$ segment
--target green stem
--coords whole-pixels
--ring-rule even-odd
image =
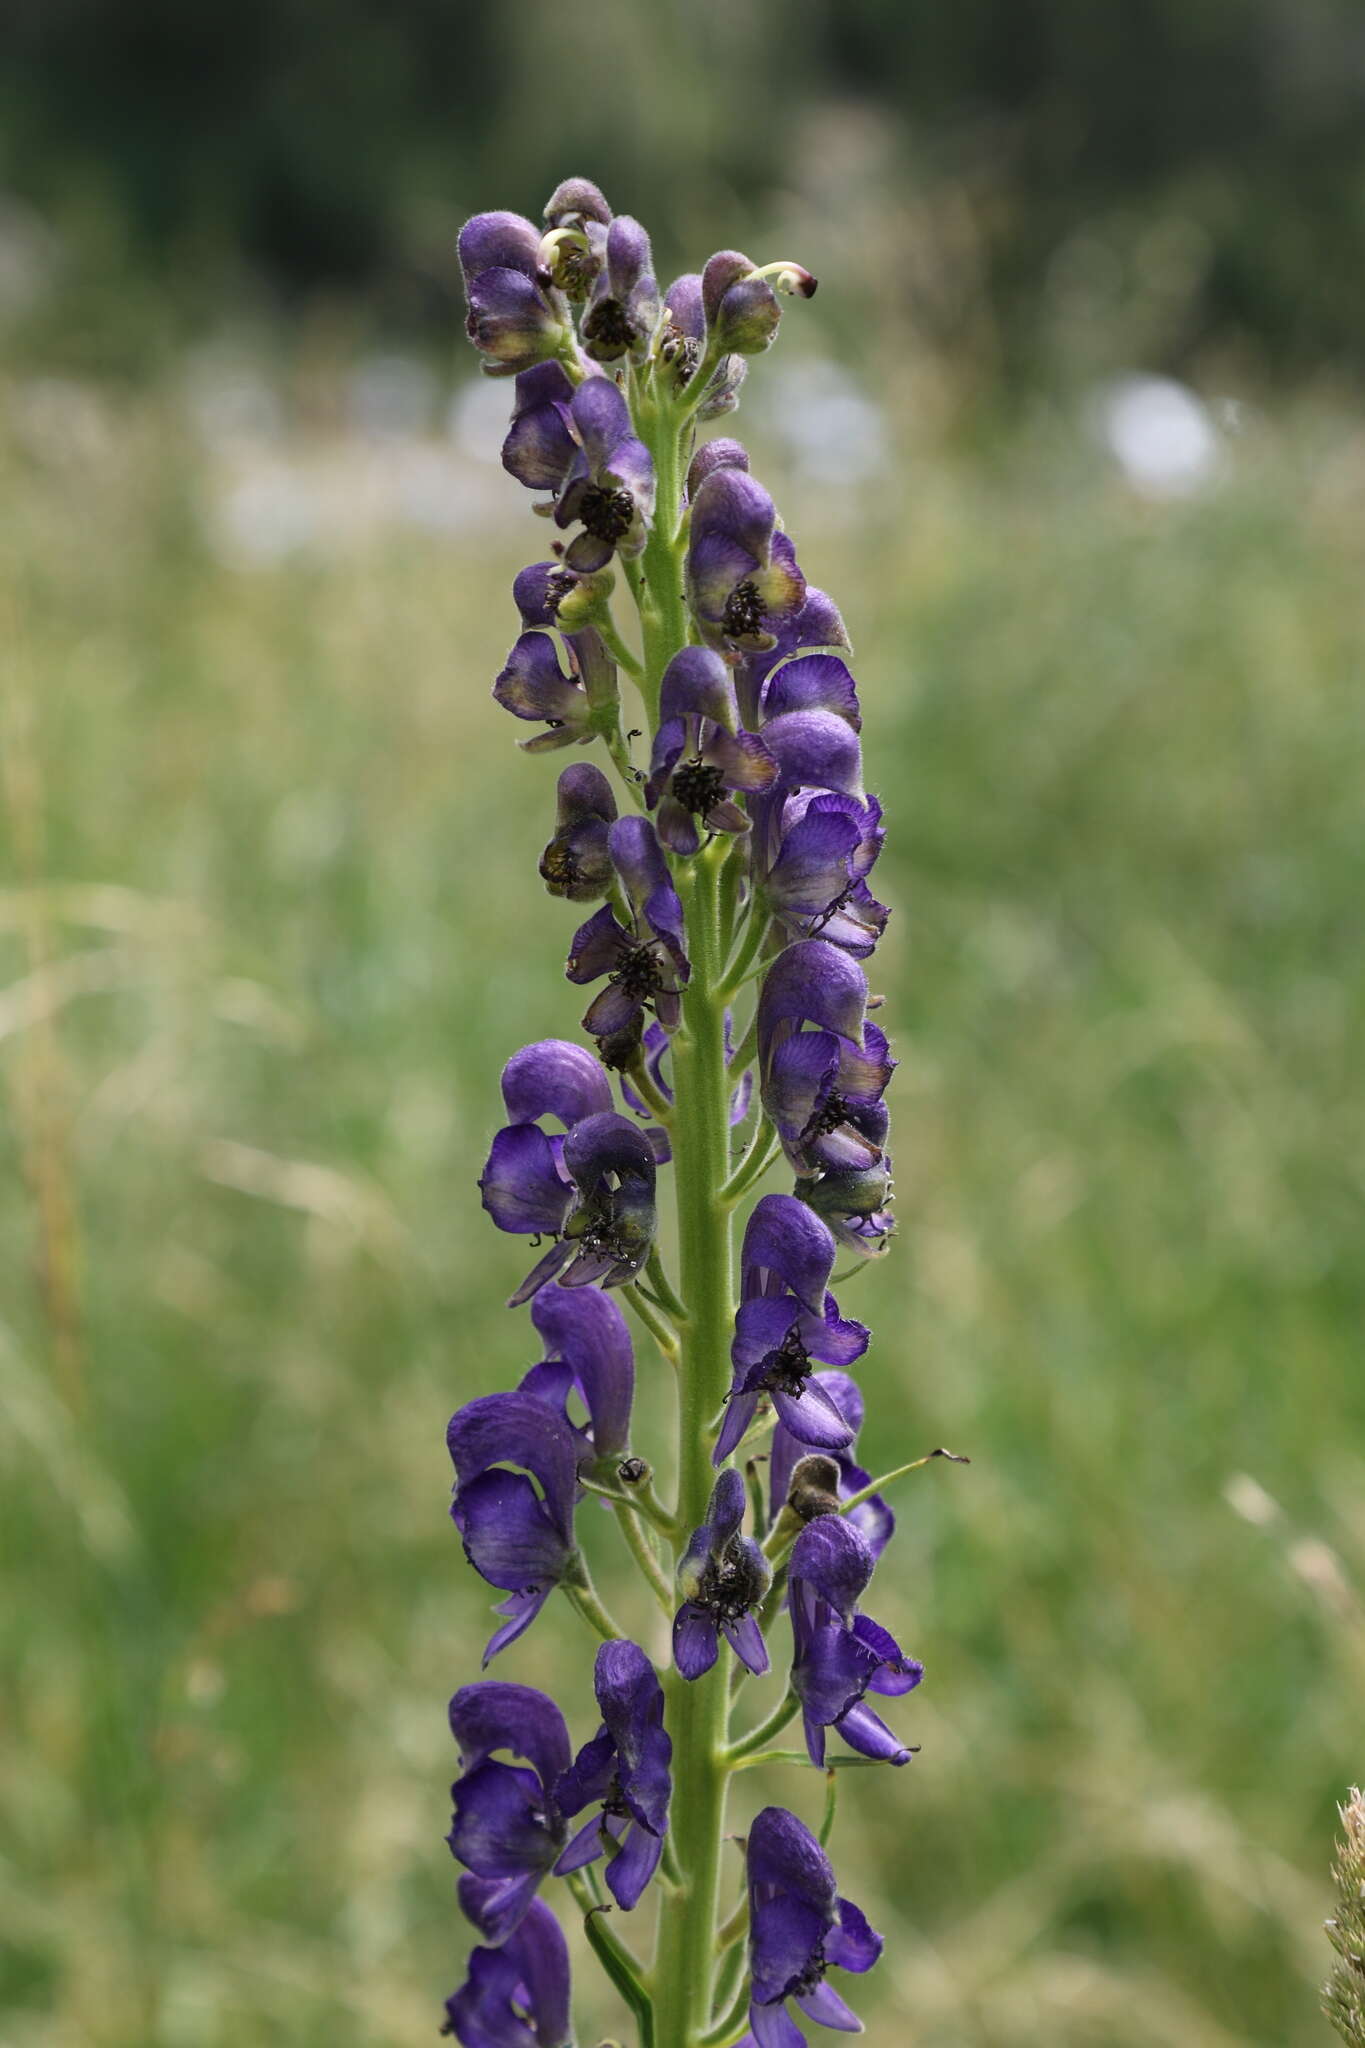
[[[669,1363],[676,1365],[679,1353],[679,1345],[675,1333],[652,1307],[638,1285],[631,1283],[622,1288],[623,1296],[651,1335]]]
[[[683,1024],[673,1045],[675,1112],[673,1136],[678,1215],[681,1295],[688,1305],[679,1377],[678,1526],[683,1537],[702,1522],[714,1482],[707,1426],[727,1391],[733,1302],[730,1214],[715,1199],[728,1170],[730,1082],[724,1047],[724,1004],[720,997],[720,868],[728,849],[713,843],[679,871],[692,973],[684,1001]],[[707,2024],[727,1780],[720,1757],[727,1743],[729,1699],[727,1660],[720,1660],[707,1675],[689,1683],[670,1673],[668,1722],[674,1745],[673,1830],[681,1878],[679,1897],[661,1918],[654,1973],[658,1996],[658,2048],[690,2048]]]
[[[799,1701],[795,1693],[789,1691],[765,1720],[730,1747],[724,1759],[728,1767],[734,1768],[750,1755],[766,1750],[795,1716],[799,1709]]]
[[[580,1562],[578,1579],[566,1578],[561,1584],[565,1595],[578,1613],[605,1641],[625,1640],[625,1633],[613,1619],[599,1598]]]
[[[839,1512],[844,1515],[863,1504],[891,1483],[939,1458],[962,1464],[970,1463],[970,1458],[941,1448],[936,1448],[923,1456],[878,1476],[866,1486],[840,1504]]]
[[[664,1573],[645,1529],[634,1507],[615,1507],[616,1517],[626,1542],[639,1568],[649,1584],[664,1614],[671,1618],[677,1608],[677,1597],[669,1579]]]
[[[770,919],[763,903],[757,900],[751,905],[741,945],[726,973],[722,991],[725,1000],[731,1000],[743,985],[763,947],[770,928]]]
[[[685,1304],[669,1281],[656,1245],[650,1252],[646,1265],[646,1270],[662,1308],[677,1321],[686,1320],[687,1312]]]
[[[745,1154],[730,1177],[718,1191],[718,1201],[733,1208],[756,1185],[775,1158],[779,1143],[777,1131],[760,1112],[760,1117]]]

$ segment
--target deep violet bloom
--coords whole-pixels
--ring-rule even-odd
[[[616,1302],[596,1288],[566,1289],[557,1283],[543,1287],[531,1301],[531,1319],[543,1343],[544,1359],[521,1381],[521,1390],[550,1403],[562,1415],[570,1392],[576,1390],[587,1409],[587,1429],[573,1431],[580,1442],[579,1465],[616,1463],[628,1450],[635,1374],[633,1344],[627,1323]]]
[[[867,987],[864,971],[847,952],[822,939],[808,939],[787,947],[768,969],[756,1016],[762,1104],[778,1130],[787,1158],[799,1174],[815,1174],[827,1169],[876,1165],[889,1122],[882,1096],[895,1066],[884,1033],[865,1018]]]
[[[699,851],[703,831],[745,832],[751,822],[731,799],[731,792],[757,793],[767,789],[778,779],[778,766],[760,737],[739,730],[734,684],[729,668],[711,648],[689,647],[676,654],[662,675],[659,724],[654,743],[645,797],[651,809],[657,808],[659,838],[674,852],[688,856]]]
[[[843,1448],[821,1454],[835,1465],[837,1476],[835,1502],[849,1499],[869,1484],[872,1475],[855,1460],[856,1438],[865,1418],[862,1391],[850,1375],[833,1368],[813,1375],[812,1382],[833,1402],[853,1432],[853,1439]],[[774,1523],[789,1500],[794,1471],[810,1449],[779,1422],[771,1441],[769,1459],[770,1518]],[[874,1560],[880,1558],[895,1530],[894,1513],[881,1495],[875,1495],[848,1514],[847,1519],[863,1537]]]
[[[711,471],[702,481],[692,505],[686,575],[688,601],[705,639],[719,650],[761,648],[774,644],[776,623],[799,612],[805,597],[805,583],[788,536],[777,528],[777,512],[768,491],[744,470],[727,464]]]
[[[818,936],[861,959],[871,954],[885,927],[889,911],[872,894],[865,878],[879,854],[884,836],[878,799],[805,788],[782,798],[752,841],[756,877],[768,907],[788,941]]]
[[[469,1562],[487,1582],[508,1594],[495,1611],[505,1618],[484,1649],[483,1666],[528,1628],[556,1586],[571,1572],[576,1557],[573,1524],[581,1448],[574,1431],[541,1397],[524,1389],[478,1398],[458,1410],[448,1425],[447,1444],[456,1473],[451,1512]]]
[[[703,281],[700,273],[687,273],[674,280],[664,295],[664,325],[656,348],[660,361],[673,365],[675,384],[679,390],[692,381],[705,352],[707,331],[703,297]],[[716,418],[737,408],[739,390],[747,375],[747,362],[741,353],[722,354],[697,405],[695,416],[700,423]],[[694,495],[694,485],[689,477],[688,493]]]
[[[765,682],[771,673],[794,653],[812,650],[852,650],[844,620],[833,600],[819,588],[807,585],[801,609],[772,622],[772,644],[763,648],[744,648],[736,673],[737,692],[743,720],[749,727],[757,727]]]
[[[495,376],[525,371],[556,356],[568,337],[562,307],[556,305],[546,285],[541,255],[541,233],[532,223],[510,212],[489,212],[472,217],[459,232],[458,249],[468,305],[466,333],[486,360],[484,367]]]
[[[617,1285],[632,1277],[647,1257],[654,1230],[655,1157],[647,1137],[628,1119],[614,1112],[608,1078],[585,1047],[550,1039],[521,1049],[503,1068],[502,1091],[510,1123],[495,1135],[479,1186],[484,1207],[500,1230],[528,1236],[552,1235],[556,1240],[509,1303],[517,1306],[558,1274],[565,1286]],[[535,1119],[557,1117],[567,1128],[565,1137],[549,1136]]]
[[[591,376],[575,390],[568,410],[576,447],[554,512],[555,524],[562,529],[580,522],[582,529],[567,546],[565,564],[576,573],[590,573],[603,569],[616,551],[627,557],[638,555],[644,548],[655,502],[655,473],[651,454],[633,431],[628,403],[617,385],[605,376]]]
[[[569,672],[561,668],[559,642],[549,631],[533,629],[520,634],[493,686],[492,696],[504,708],[523,721],[543,722],[546,730],[520,743],[526,752],[544,752],[591,741],[599,727],[593,714],[618,702],[616,669],[596,629],[589,627],[564,638]]]
[[[795,1197],[773,1194],[760,1199],[750,1217],[743,1240],[741,1294],[731,1351],[733,1375],[725,1417],[712,1458],[718,1464],[728,1457],[746,1434],[764,1394],[770,1397],[780,1422],[805,1446],[838,1451],[853,1442],[854,1428],[812,1371],[812,1360],[843,1367],[853,1363],[867,1348],[869,1333],[861,1323],[840,1318],[834,1296],[826,1290],[835,1259],[835,1240],[826,1225]]]
[[[640,1648],[630,1641],[613,1641],[598,1647],[593,1684],[603,1725],[558,1781],[554,1792],[559,1810],[571,1820],[591,1804],[600,1809],[572,1835],[555,1866],[557,1876],[578,1870],[607,1850],[606,1883],[623,1911],[634,1908],[661,1859],[671,1793],[671,1740],[664,1728],[664,1695],[652,1663]]]
[[[633,913],[631,928],[623,927],[607,904],[575,933],[566,970],[568,980],[581,986],[607,975],[608,986],[595,998],[583,1020],[584,1029],[600,1040],[629,1029],[648,1004],[668,1031],[676,1028],[681,1016],[680,992],[690,972],[685,950],[683,911],[652,824],[634,813],[618,820],[608,830],[608,851]]]
[[[515,380],[512,418],[501,451],[502,467],[529,489],[557,491],[562,484],[577,450],[570,423],[570,408],[575,386],[561,363],[552,360],[520,373]]]
[[[445,2003],[446,2019],[440,2033],[453,2036],[466,2048],[569,2048],[572,2041],[569,1956],[566,1941],[552,1910],[534,1897],[519,1925],[500,1947],[475,1946],[469,1957],[465,1981]]]
[[[515,1931],[529,1911],[537,1889],[562,1850],[566,1829],[554,1795],[555,1784],[570,1763],[571,1749],[563,1714],[554,1702],[534,1687],[482,1680],[459,1689],[449,1703],[450,1726],[460,1752],[460,1776],[452,1787],[453,1819],[448,1841],[455,1859],[466,1867],[458,1888],[460,1906],[487,1942],[499,1946]],[[526,1761],[518,1765],[495,1760],[500,1749]]]
[[[832,1725],[853,1750],[897,1766],[907,1763],[911,1753],[864,1701],[867,1691],[896,1696],[916,1688],[924,1675],[921,1663],[904,1655],[889,1632],[857,1610],[857,1602],[872,1575],[875,1560],[869,1544],[847,1519],[836,1514],[809,1521],[798,1537],[790,1560],[789,1603],[793,1632],[792,1687],[801,1701],[808,1752],[815,1765],[824,1765],[825,1729]]]
[[[588,355],[597,362],[614,362],[628,354],[636,361],[643,360],[659,320],[660,302],[649,237],[642,225],[629,215],[617,215],[607,227],[604,246],[605,263],[595,279],[581,325],[583,345]]]
[[[723,1634],[742,1663],[757,1676],[770,1668],[766,1644],[753,1610],[761,1603],[771,1581],[771,1570],[757,1542],[741,1533],[747,1491],[741,1474],[732,1468],[719,1473],[708,1507],[705,1522],[693,1532],[678,1568],[678,1586],[684,1597],[674,1620],[673,1643],[676,1666],[684,1679],[695,1680],[714,1666],[718,1653],[718,1637]]]
[[[861,2022],[825,1978],[830,1966],[861,1974],[872,1968],[881,1955],[884,1941],[853,1902],[838,1895],[832,1864],[814,1836],[792,1813],[770,1806],[759,1813],[748,1834],[746,1854],[750,1907],[749,1954],[752,1991],[748,2032],[735,2048],[803,2048],[805,2036],[786,2010],[786,2000],[793,1997],[804,2016],[822,2026],[846,2032],[862,2032]]]
[[[549,893],[576,902],[590,902],[607,894],[614,876],[608,849],[608,829],[618,816],[614,795],[604,773],[592,763],[578,761],[560,773],[556,793],[556,828],[541,857],[539,871]]]

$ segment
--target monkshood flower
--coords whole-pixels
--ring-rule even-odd
[[[530,564],[515,576],[512,591],[524,628],[556,628],[564,633],[571,647],[576,647],[580,629],[593,624],[596,614],[614,590],[615,576],[609,568],[583,576],[567,568],[561,559]]]
[[[871,1474],[855,1461],[856,1438],[865,1418],[862,1391],[850,1375],[834,1368],[813,1375],[813,1383],[833,1402],[854,1434],[842,1449],[818,1454],[818,1461],[834,1466],[834,1494],[817,1512],[838,1512],[838,1502],[849,1499],[870,1483]],[[809,1458],[809,1448],[779,1422],[771,1441],[769,1459],[770,1518],[775,1523],[785,1505],[790,1504],[796,1468]],[[848,1513],[847,1519],[862,1535],[874,1560],[880,1557],[895,1530],[894,1513],[881,1495],[875,1495]]]
[[[529,1627],[555,1588],[570,1575],[576,1560],[573,1525],[581,1447],[569,1423],[532,1390],[484,1396],[459,1409],[448,1424],[447,1445],[457,1476],[450,1510],[469,1562],[486,1581],[509,1595],[494,1611],[506,1618],[485,1646],[484,1666]]]
[[[720,651],[764,648],[775,643],[775,623],[796,614],[804,603],[806,587],[789,538],[778,529],[776,509],[769,494],[746,470],[728,464],[711,470],[700,484],[692,505],[686,573],[687,598],[704,639]]]
[[[591,763],[576,763],[559,774],[556,793],[556,828],[540,859],[539,872],[550,894],[576,902],[591,901],[608,894],[614,875],[608,848],[608,829],[618,816],[613,790],[601,770]]]
[[[585,301],[606,260],[606,233],[613,214],[601,191],[590,180],[575,178],[561,182],[543,212],[548,228],[541,242],[541,258],[553,281],[574,304]]]
[[[458,250],[468,304],[466,333],[485,359],[484,368],[493,375],[511,375],[551,359],[573,343],[562,304],[556,305],[542,262],[540,233],[528,220],[509,212],[491,212],[475,216],[459,231]]]
[[[825,1172],[816,1177],[798,1178],[794,1192],[827,1222],[837,1241],[863,1257],[878,1257],[886,1250],[896,1225],[889,1205],[892,1199],[891,1157],[884,1149],[878,1162],[864,1167],[851,1166]]]
[[[631,908],[631,928],[621,926],[610,906],[605,906],[575,934],[566,970],[568,980],[581,986],[607,975],[608,985],[594,1000],[583,1020],[583,1028],[599,1040],[628,1029],[648,1005],[666,1029],[675,1030],[681,1015],[680,991],[689,977],[682,909],[654,829],[647,819],[632,814],[615,822],[608,831],[608,851]]]
[[[628,354],[637,363],[646,355],[660,316],[660,298],[653,271],[650,238],[640,223],[627,215],[613,217],[606,231],[604,251],[605,262],[592,287],[581,325],[582,344],[590,357],[597,362],[613,362]]]
[[[615,724],[618,699],[616,670],[596,629],[589,628],[566,637],[564,642],[570,666],[567,674],[560,666],[558,640],[549,631],[529,630],[519,636],[493,686],[494,699],[518,719],[544,723],[547,730],[520,743],[524,751],[537,753],[590,742],[606,723]]]
[[[865,1017],[867,986],[864,971],[847,952],[820,938],[792,944],[777,957],[765,978],[758,1005],[757,1024],[761,1098],[791,1164],[802,1176],[845,1167],[863,1168],[879,1162],[889,1120],[882,1097],[894,1067],[885,1034]]]
[[[503,468],[529,489],[555,491],[559,490],[576,453],[570,409],[575,387],[560,361],[549,361],[520,373],[515,380],[512,419],[500,453]]]
[[[754,1609],[760,1605],[771,1581],[771,1570],[757,1542],[741,1533],[747,1491],[741,1474],[732,1468],[719,1474],[708,1505],[706,1521],[693,1532],[678,1568],[678,1585],[683,1598],[672,1625],[674,1656],[679,1673],[689,1681],[700,1677],[715,1665],[721,1634],[743,1664],[757,1676],[769,1670],[768,1652]]]
[[[648,1257],[656,1226],[655,1194],[656,1158],[648,1137],[624,1116],[611,1112],[584,1119],[570,1130],[563,1141],[562,1166],[575,1185],[576,1199],[558,1243],[547,1252],[508,1301],[509,1307],[521,1304],[557,1275],[562,1287],[619,1286],[635,1278]]]
[[[679,652],[664,671],[660,694],[660,722],[654,741],[645,801],[658,812],[658,836],[671,851],[687,856],[700,850],[703,832],[747,832],[751,821],[732,800],[732,792],[757,793],[768,789],[778,777],[778,765],[760,737],[740,730],[732,674],[720,656],[710,648],[690,647]]]
[[[788,941],[820,936],[860,959],[873,951],[887,921],[888,909],[873,897],[866,880],[884,839],[878,800],[806,788],[784,798],[766,830],[757,834],[752,851],[766,903]]]
[[[660,362],[673,367],[675,387],[681,389],[693,380],[706,349],[707,326],[703,303],[702,274],[688,272],[674,281],[664,296],[664,324],[656,346]],[[724,354],[710,376],[696,408],[695,418],[702,423],[734,410],[738,404],[738,393],[747,375],[747,362],[741,353]],[[694,488],[689,481],[689,495]]]
[[[589,1416],[586,1431],[572,1430],[580,1445],[579,1465],[611,1466],[628,1451],[635,1372],[634,1351],[629,1329],[616,1302],[595,1288],[571,1289],[553,1283],[541,1289],[531,1302],[531,1319],[544,1344],[544,1361],[521,1381],[521,1390],[552,1402],[562,1414],[570,1391],[576,1387]]]
[[[814,1836],[793,1814],[772,1806],[759,1812],[747,1837],[746,1860],[750,1907],[749,1951],[752,1994],[749,2016],[750,2030],[736,2048],[803,2048],[804,2036],[785,2008],[790,1997],[809,2020],[839,2031],[862,2032],[861,2022],[825,1978],[830,1966],[861,1974],[872,1968],[881,1955],[884,1941],[853,1902],[838,1895],[832,1864]]]
[[[840,1450],[852,1443],[855,1429],[812,1371],[812,1361],[847,1367],[866,1351],[870,1335],[863,1324],[839,1317],[837,1302],[827,1288],[835,1257],[835,1240],[826,1225],[795,1197],[773,1194],[760,1199],[746,1225],[741,1258],[741,1294],[731,1352],[733,1376],[724,1419],[712,1458],[720,1465],[743,1439],[765,1394],[771,1399],[779,1419],[799,1442],[814,1448]]]
[[[567,1944],[553,1912],[540,1899],[533,1899],[519,1925],[500,1947],[475,1946],[469,1957],[465,1981],[445,2003],[446,2021],[439,2032],[453,2036],[466,2048],[571,2048],[570,1971]]]
[[[894,1638],[874,1620],[857,1612],[857,1602],[872,1575],[875,1561],[870,1545],[848,1519],[835,1514],[809,1521],[798,1537],[790,1559],[789,1602],[793,1632],[792,1688],[801,1701],[808,1754],[815,1765],[824,1765],[826,1727],[834,1727],[848,1745],[860,1754],[898,1766],[908,1763],[911,1753],[864,1701],[867,1691],[896,1696],[916,1688],[924,1675],[921,1663],[904,1656]]]
[[[800,611],[774,621],[772,645],[762,648],[744,650],[735,674],[741,714],[747,726],[757,726],[764,683],[773,670],[793,654],[805,650],[851,650],[851,643],[839,609],[826,593],[808,584]]]
[[[602,570],[616,552],[630,558],[643,551],[654,509],[656,483],[652,456],[634,433],[628,403],[616,383],[603,375],[586,378],[574,391],[568,410],[574,448],[554,511],[555,524],[562,529],[580,522],[582,529],[569,543],[564,560],[570,570],[584,574]]]
[[[727,250],[712,255],[702,272],[702,297],[708,332],[715,348],[747,355],[760,353],[771,345],[780,322],[781,310],[774,290],[807,298],[814,296],[818,282],[804,266],[786,261],[758,268],[742,252]]]
[[[641,1649],[629,1640],[601,1644],[596,1656],[594,1687],[603,1725],[555,1785],[557,1808],[570,1820],[592,1804],[599,1809],[571,1838],[554,1866],[558,1876],[580,1869],[607,1850],[606,1883],[623,1911],[634,1909],[662,1856],[671,1792],[671,1741],[663,1726],[664,1696],[652,1663]]]
[[[563,1715],[553,1701],[533,1687],[483,1680],[460,1688],[449,1702],[450,1725],[459,1750],[461,1774],[452,1788],[453,1818],[448,1841],[453,1855],[466,1869],[458,1888],[460,1907],[488,1943],[504,1944],[528,1915],[541,1879],[549,1872],[564,1846],[566,1829],[553,1790],[571,1760],[571,1747]],[[498,1750],[526,1760],[523,1765],[498,1761]]]

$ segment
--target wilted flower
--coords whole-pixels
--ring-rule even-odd
[[[853,1433],[851,1441],[840,1449],[821,1453],[820,1458],[834,1466],[834,1497],[829,1504],[829,1511],[837,1511],[839,1501],[851,1498],[869,1484],[872,1475],[854,1460],[855,1439],[864,1421],[864,1403],[861,1389],[848,1373],[832,1368],[812,1375],[812,1383],[834,1404]],[[780,1421],[771,1440],[769,1459],[769,1514],[774,1523],[791,1497],[794,1475],[809,1455],[809,1448]],[[880,1495],[875,1495],[848,1513],[847,1519],[863,1537],[874,1560],[880,1557],[895,1530],[894,1512]]]
[[[556,828],[541,857],[539,871],[550,893],[575,902],[591,901],[608,893],[614,874],[608,849],[608,827],[617,820],[617,807],[611,787],[602,771],[590,763],[577,763],[560,773],[556,796]]]

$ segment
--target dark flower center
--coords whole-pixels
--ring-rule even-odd
[[[720,768],[703,762],[699,756],[691,759],[676,770],[672,778],[671,791],[676,801],[688,812],[704,815],[717,803],[724,791],[724,779]]]
[[[629,995],[644,998],[658,993],[663,987],[661,970],[654,948],[646,942],[632,947],[621,956],[620,963],[610,979]]]
[[[545,589],[545,605],[552,618],[557,615],[559,605],[577,586],[579,579],[570,571],[562,568],[553,570],[546,578]]]
[[[696,1600],[718,1621],[735,1621],[746,1615],[767,1590],[768,1578],[761,1562],[745,1547],[737,1545],[724,1553],[720,1559],[710,1558],[705,1568]]]
[[[580,507],[580,516],[585,529],[593,537],[612,545],[618,542],[630,528],[634,514],[634,502],[628,491],[593,484],[584,492]]]
[[[687,335],[677,326],[670,326],[665,332],[660,348],[660,357],[674,365],[676,381],[679,387],[684,386],[692,377],[700,360],[701,346],[697,340]]]
[[[636,335],[635,324],[620,301],[613,297],[605,297],[592,307],[582,323],[583,338],[609,353],[621,353],[631,345]]]
[[[780,1347],[766,1358],[762,1384],[769,1391],[780,1391],[795,1397],[803,1391],[810,1369],[810,1358],[800,1334],[799,1323],[793,1322]]]
[[[539,872],[549,891],[556,895],[567,895],[583,878],[582,870],[572,847],[562,842],[551,841],[545,848],[539,866]]]
[[[723,630],[733,638],[742,638],[759,633],[762,629],[763,613],[763,602],[757,587],[752,579],[746,578],[736,585],[726,603],[722,620]]]
[[[847,1120],[847,1104],[838,1091],[832,1091],[823,1104],[818,1108],[808,1124],[803,1136],[809,1139],[832,1133]]]
[[[614,1774],[602,1802],[601,1811],[603,1818],[630,1818],[630,1810],[623,1795],[618,1775]]]
[[[638,1014],[619,1030],[599,1037],[596,1042],[597,1053],[602,1065],[609,1070],[628,1071],[635,1065],[641,1048],[643,1026],[641,1018]]]
[[[798,1997],[813,1991],[823,1981],[827,1968],[823,1939],[817,1943],[800,1974],[791,1982],[785,1995]]]

